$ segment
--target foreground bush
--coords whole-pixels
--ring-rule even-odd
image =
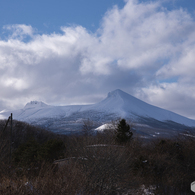
[[[110,194],[112,195],[119,194],[150,194],[182,195],[191,194],[190,187],[191,182],[195,181],[195,142],[194,138],[180,136],[174,139],[154,140],[149,142],[139,139],[133,139],[125,144],[121,145],[117,145],[113,139],[113,134],[105,133],[94,136],[90,135],[86,136],[71,136],[60,139],[55,139],[52,141],[39,142],[38,140],[32,140],[21,144],[18,148],[18,154],[25,157],[20,156],[19,160],[24,159],[24,163],[28,161],[28,158],[31,158],[31,162],[35,159],[44,159],[39,166],[15,166],[18,164],[13,162],[12,166],[1,161],[0,172],[0,194],[37,194],[41,195],[48,194],[65,194],[76,195],[101,194],[99,195]],[[61,158],[61,153],[55,157],[55,152],[60,148],[62,143],[66,145],[66,157],[61,164],[54,165],[52,162],[54,158]]]
[[[41,144],[34,140],[31,140],[23,144],[22,144],[14,151],[13,156],[13,161],[21,166],[28,166],[33,164],[35,165],[40,164],[40,163],[45,161],[48,162],[52,162],[56,159],[59,159],[64,157],[65,150],[65,146],[63,142],[64,141],[53,139]]]

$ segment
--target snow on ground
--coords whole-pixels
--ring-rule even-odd
[[[114,129],[116,127],[114,125],[110,124],[104,124],[95,129],[97,131],[102,131],[110,129]]]

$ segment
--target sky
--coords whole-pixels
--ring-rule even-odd
[[[191,0],[93,0],[73,0],[69,1],[39,0],[30,1],[22,0],[0,0],[0,110],[15,109],[23,108],[26,103],[32,100],[42,101],[51,105],[87,104],[96,103],[104,99],[111,90],[120,89],[148,103],[177,113],[195,120],[195,1]]]

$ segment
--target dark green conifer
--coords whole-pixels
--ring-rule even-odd
[[[127,124],[125,119],[121,119],[123,120],[120,120],[118,124],[115,132],[116,136],[116,141],[120,143],[124,143],[128,142],[131,138],[133,134],[130,129],[130,126]]]

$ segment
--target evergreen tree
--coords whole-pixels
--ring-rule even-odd
[[[120,143],[124,143],[128,142],[131,138],[133,134],[130,130],[130,126],[127,124],[125,119],[121,119],[123,120],[120,120],[115,131],[116,139],[116,141]]]

